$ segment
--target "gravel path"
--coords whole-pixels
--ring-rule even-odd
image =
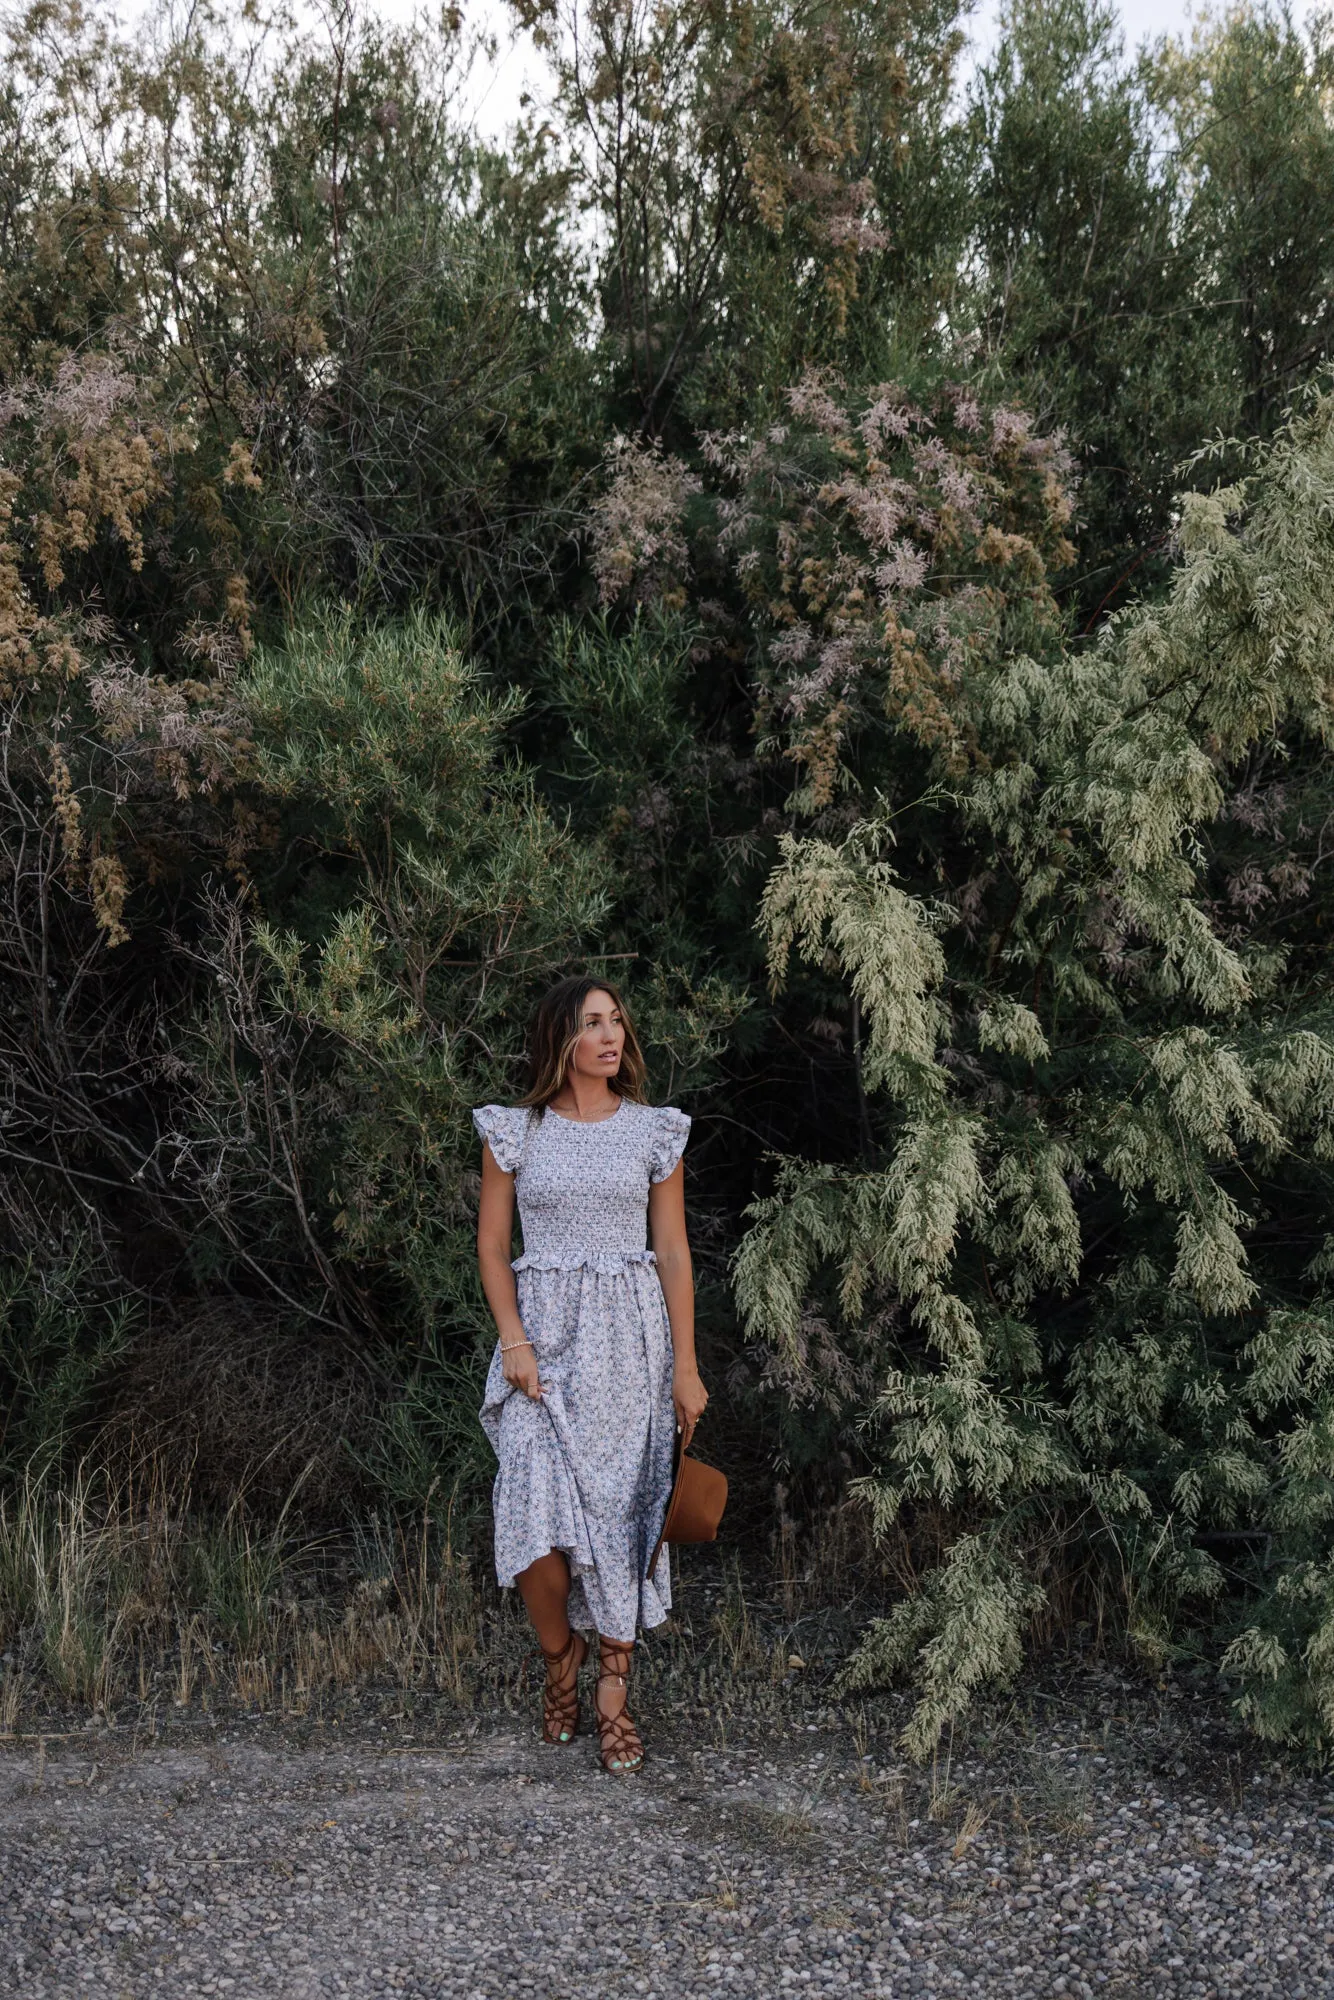
[[[702,1754],[681,1739],[664,1742],[639,1778],[620,1782],[597,1771],[591,1739],[545,1752],[509,1719],[495,1718],[438,1745],[392,1739],[339,1744],[337,1729],[264,1737],[235,1724],[135,1746],[107,1731],[39,1747],[23,1742],[0,1757],[0,1980],[18,2000],[229,1994],[240,2000],[323,2000],[323,1996],[581,1996],[779,1995],[829,1990],[859,1994],[1328,1996],[1334,1993],[1334,1805],[1328,1782],[1248,1775],[1205,1794],[1199,1772],[1178,1783],[1093,1740],[1026,1739],[1022,1781],[995,1783],[995,1760],[924,1776],[860,1755],[847,1725],[801,1725]]]

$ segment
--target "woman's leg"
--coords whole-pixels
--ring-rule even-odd
[[[552,1550],[518,1575],[516,1581],[547,1663],[547,1677],[544,1695],[544,1740],[562,1744],[577,1734],[579,1715],[577,1685],[579,1671],[587,1655],[587,1643],[572,1632],[568,1616],[570,1574],[567,1559],[560,1551]]]
[[[570,1635],[568,1604],[571,1580],[567,1558],[559,1550],[551,1550],[518,1575],[516,1582],[540,1645],[546,1653],[558,1653],[566,1648]]]
[[[603,1765],[610,1771],[627,1772],[638,1768],[643,1762],[643,1742],[627,1708],[627,1685],[634,1642],[621,1642],[599,1635],[600,1669],[595,1694],[595,1711],[601,1740]]]

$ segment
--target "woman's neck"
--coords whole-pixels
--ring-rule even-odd
[[[551,1104],[558,1113],[585,1122],[592,1122],[613,1115],[620,1101],[605,1077],[584,1077],[570,1073]]]

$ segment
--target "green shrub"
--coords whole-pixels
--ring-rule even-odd
[[[130,1343],[135,1314],[129,1301],[111,1303],[97,1296],[98,1262],[85,1247],[77,1246],[62,1259],[43,1269],[33,1258],[0,1260],[0,1487],[30,1471],[41,1478],[59,1466],[74,1435],[87,1430],[95,1415],[96,1394]]]
[[[789,834],[760,909],[777,982],[798,958],[844,979],[860,1007],[872,1143],[860,1160],[779,1162],[774,1192],[757,1202],[735,1266],[741,1311],[808,1387],[812,1321],[839,1326],[851,1361],[875,1369],[874,1396],[851,1407],[872,1462],[862,1486],[884,1528],[912,1503],[938,1502],[986,1524],[960,1541],[919,1598],[873,1628],[849,1673],[856,1684],[911,1664],[923,1687],[908,1743],[921,1755],[981,1677],[1014,1669],[1020,1634],[1046,1600],[1032,1561],[1035,1517],[1059,1517],[1067,1564],[1093,1564],[1122,1605],[1125,1630],[1155,1660],[1198,1648],[1240,1687],[1240,1708],[1269,1736],[1322,1743],[1333,1696],[1326,1543],[1334,1508],[1334,1315],[1327,1234],[1334,1190],[1334,1041],[1317,850],[1330,807],[1328,634],[1334,627],[1334,399],[1294,418],[1239,487],[1183,501],[1179,557],[1167,599],[1121,617],[1093,647],[975,655],[950,683],[936,679],[933,764],[907,782],[896,760],[920,715],[879,723],[868,706],[845,723],[840,785],[862,798],[865,817],[841,836]],[[838,1399],[836,1374],[813,1387]]]

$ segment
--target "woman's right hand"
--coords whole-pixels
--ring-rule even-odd
[[[510,1385],[534,1400],[540,1400],[542,1393],[536,1353],[528,1341],[523,1340],[502,1354],[502,1365],[505,1378]]]

